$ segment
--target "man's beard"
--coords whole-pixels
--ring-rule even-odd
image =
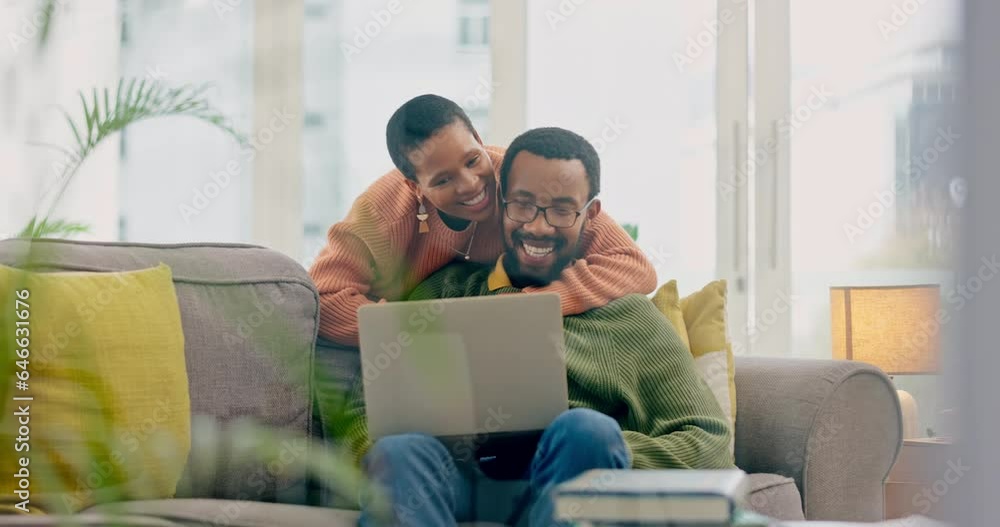
[[[560,239],[554,239],[553,253],[557,255],[555,261],[544,275],[529,274],[522,270],[517,248],[524,238],[515,231],[511,237],[514,245],[505,244],[504,253],[504,267],[513,286],[522,289],[526,287],[543,287],[558,279],[562,272],[575,258],[578,247],[571,251],[562,252],[564,241]]]

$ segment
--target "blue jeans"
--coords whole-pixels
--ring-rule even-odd
[[[460,469],[446,447],[434,437],[420,434],[405,434],[383,438],[376,442],[364,459],[365,470],[374,483],[382,488],[391,501],[391,518],[380,523],[368,506],[366,497],[362,495],[362,513],[359,525],[366,527],[377,525],[432,526],[453,526],[459,521],[473,521],[472,499],[474,471]],[[601,413],[588,409],[571,409],[558,416],[544,432],[536,450],[527,475],[533,498],[529,512],[532,527],[545,527],[563,525],[553,519],[553,501],[550,495],[554,487],[590,469],[621,469],[630,467],[629,452],[620,428],[615,420]]]

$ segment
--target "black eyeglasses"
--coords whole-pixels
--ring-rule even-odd
[[[540,211],[549,225],[555,228],[568,228],[574,226],[581,214],[586,211],[597,198],[593,197],[579,211],[563,206],[542,207],[526,201],[509,201],[502,199],[506,216],[513,221],[526,224],[534,221]]]

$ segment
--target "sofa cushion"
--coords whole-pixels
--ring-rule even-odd
[[[298,470],[271,471],[272,459],[237,458],[236,450],[226,443],[228,423],[242,418],[305,437],[312,433],[311,373],[318,318],[318,295],[304,268],[289,258],[274,251],[250,245],[214,244],[154,245],[144,244],[12,239],[0,241],[0,264],[16,267],[24,265],[31,248],[31,267],[41,271],[85,271],[106,272],[142,269],[165,263],[171,267],[184,332],[186,361],[192,417],[191,454],[177,490],[177,497],[204,497],[292,501],[305,500],[305,476]]]
[[[794,479],[774,474],[757,473],[749,475],[750,491],[746,505],[749,510],[775,519],[786,521],[804,521],[804,516],[801,497]]]
[[[695,359],[696,367],[725,414],[730,417],[730,428],[734,431],[736,418],[735,371],[732,347],[728,337],[726,315],[727,286],[725,280],[712,281],[702,289],[684,298],[679,297],[676,280],[670,280],[659,288],[651,300],[658,309],[671,323]],[[730,454],[735,453],[734,439],[730,439]]]
[[[661,313],[670,321],[678,335],[690,351],[691,345],[680,301],[676,280],[670,280],[659,288],[651,299],[654,304]]]
[[[111,514],[122,513],[131,516],[145,516],[167,520],[185,526],[210,524],[237,527],[270,527],[283,526],[306,527],[356,527],[360,513],[356,511],[294,505],[228,500],[180,499],[176,500],[155,500],[99,505],[87,511]],[[477,525],[482,527],[499,524],[475,523],[462,523],[463,526]]]

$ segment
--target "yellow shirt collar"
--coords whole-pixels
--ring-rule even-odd
[[[513,287],[510,279],[503,265],[503,254],[498,259],[497,263],[494,269],[488,277],[488,288],[490,292],[505,287]]]

